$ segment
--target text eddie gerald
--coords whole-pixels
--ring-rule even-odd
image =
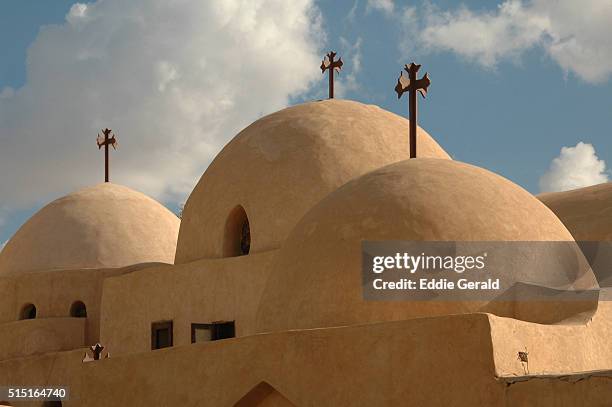
[[[415,256],[405,252],[387,256],[373,256],[371,270],[375,277],[371,281],[373,290],[500,290],[500,278],[486,278],[486,268],[487,252],[477,256],[453,256],[427,255],[423,253]]]

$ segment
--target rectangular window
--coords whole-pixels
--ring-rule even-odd
[[[197,324],[195,323],[191,324],[191,339],[192,343],[197,343],[231,338],[235,337],[235,321],[231,321],[227,322],[217,322],[206,324]]]
[[[212,324],[197,324],[191,323],[191,343],[197,343],[211,341],[212,339]]]
[[[162,321],[158,322],[152,323],[151,334],[151,346],[152,350],[165,348],[173,346],[173,321]]]

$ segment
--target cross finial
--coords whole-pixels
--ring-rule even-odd
[[[320,67],[323,74],[327,70],[329,70],[329,99],[334,98],[334,73],[335,71],[339,73],[343,65],[342,59],[334,60],[336,53],[331,50],[324,58]]]
[[[104,346],[99,343],[96,343],[96,344],[89,347],[89,348],[91,355],[90,357],[90,354],[86,352],[82,360],[84,363],[88,362],[101,360],[103,357],[103,352],[105,348]],[[106,359],[110,358],[110,355],[107,351],[105,355],[104,354],[104,359]]]
[[[108,149],[109,145],[113,147],[116,150],[118,146],[117,140],[115,135],[113,133],[112,137],[108,137],[111,135],[112,131],[111,129],[105,128],[102,132],[103,136],[98,133],[97,142],[98,147],[100,150],[102,146],[104,146],[105,152],[105,182],[109,182],[109,153]]]
[[[410,142],[410,158],[416,158],[416,151],[417,111],[417,101],[416,92],[418,91],[424,99],[431,82],[427,72],[421,79],[417,79],[417,74],[421,66],[413,62],[409,65],[405,65],[404,70],[409,74],[407,79],[401,71],[395,90],[398,95],[398,100],[407,90],[409,93],[409,120]]]
[[[104,345],[103,347],[100,343],[96,343],[96,344],[90,347],[90,348],[92,351],[94,360],[99,360],[103,350],[104,350]]]

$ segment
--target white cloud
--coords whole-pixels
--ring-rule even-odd
[[[111,180],[140,190],[162,200],[178,202],[184,199],[219,149],[242,128],[262,115],[275,111],[287,105],[290,97],[307,91],[314,81],[320,81],[320,46],[324,40],[320,13],[311,0],[233,0],[168,2],[164,0],[107,0],[86,4],[74,4],[62,25],[43,27],[28,52],[26,85],[19,89],[0,92],[0,188],[1,204],[13,208],[32,205],[83,186],[100,182],[103,178],[103,157],[94,143],[98,131],[107,126],[117,131],[120,149],[111,153]]]
[[[348,15],[344,18],[350,23],[353,23],[355,19],[356,15],[356,12],[359,4],[359,0],[355,0],[352,7],[351,8],[347,14]]]
[[[184,209],[185,203],[186,205],[186,200],[179,202],[176,214],[181,220],[182,218]]]
[[[556,192],[579,188],[606,182],[609,180],[606,171],[606,164],[604,160],[600,160],[597,156],[593,145],[586,143],[580,142],[574,147],[563,147],[559,156],[552,161],[549,169],[540,179],[540,188],[541,192]]]
[[[453,11],[443,11],[429,4],[420,14],[415,7],[406,9],[408,18],[403,19],[404,29],[409,32],[410,43],[402,43],[403,52],[412,52],[416,46],[421,51],[452,51],[487,68],[495,68],[502,60],[516,61],[527,50],[537,47],[542,48],[566,73],[572,72],[586,82],[597,83],[606,81],[612,73],[612,50],[609,40],[612,36],[612,3],[608,0],[534,0],[530,1],[506,0],[494,11],[473,11],[463,6]]]
[[[353,92],[359,89],[360,85],[358,81],[358,76],[361,71],[361,67],[362,53],[361,49],[362,43],[362,38],[358,37],[354,43],[352,43],[342,36],[339,38],[340,48],[342,55],[348,55],[349,57],[343,67],[341,73],[335,83],[335,96],[339,98],[344,98],[349,92]]]
[[[13,88],[11,87],[4,87],[0,92],[0,99],[7,99],[13,97],[15,92]]]
[[[394,11],[394,0],[367,0],[366,7],[366,12],[369,12],[371,10],[381,11],[387,15],[391,15]]]
[[[89,14],[87,13],[88,9],[88,5],[81,3],[77,3],[72,5],[66,17],[67,22],[73,25],[81,24],[89,19]]]

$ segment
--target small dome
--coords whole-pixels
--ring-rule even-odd
[[[385,165],[406,159],[409,155],[408,120],[375,106],[351,101],[334,99],[297,105],[261,118],[239,133],[219,154],[205,172],[186,203],[183,213],[176,258],[177,264],[204,258],[226,257],[242,253],[236,250],[238,243],[224,241],[238,237],[238,230],[248,221],[250,236],[249,251],[258,252],[278,248],[302,216],[322,198],[350,180]],[[449,158],[448,154],[422,129],[418,128],[418,153],[419,157]]]
[[[363,240],[456,241],[573,241],[571,235],[555,215],[531,194],[509,180],[481,168],[455,161],[434,159],[412,159],[389,165],[350,182],[329,195],[303,217],[282,247],[264,291],[257,316],[258,332],[347,325],[406,319],[420,317],[481,311],[486,302],[468,301],[364,301],[362,294],[361,244]],[[544,323],[567,318],[565,310],[521,307],[520,316],[515,303],[497,314]],[[561,267],[552,274],[528,275],[528,283],[556,287],[572,277],[570,267]],[[579,281],[591,287],[597,287],[592,271],[588,269],[588,275]],[[525,282],[524,275],[503,276],[506,281]],[[590,311],[598,306],[596,300],[581,305]]]
[[[180,220],[175,215],[159,203],[143,194],[126,187],[109,183],[105,183],[83,189],[51,202],[31,217],[15,234],[0,253],[0,274],[7,273],[62,269],[99,268],[112,268],[147,262],[173,263]]]
[[[563,192],[547,193],[542,194],[537,197],[556,214],[570,231],[575,239],[579,241],[612,241],[612,183],[604,183],[597,185]]]

